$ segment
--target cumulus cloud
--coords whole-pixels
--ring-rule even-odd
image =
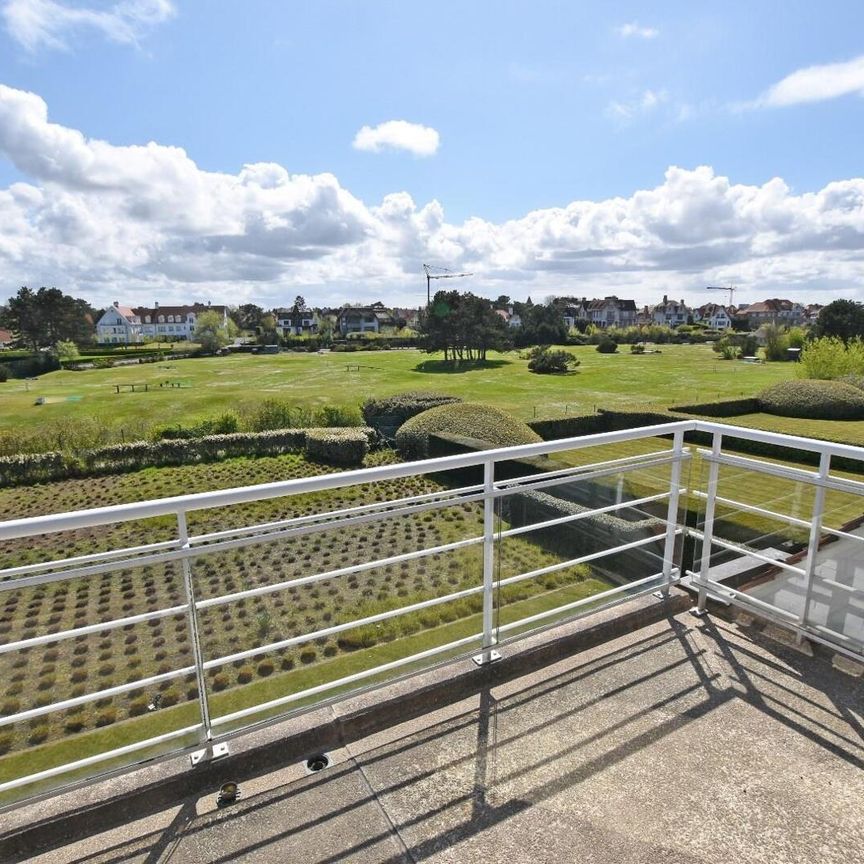
[[[233,173],[205,171],[182,149],[152,142],[134,146],[116,146],[50,121],[46,104],[39,96],[0,85],[0,157],[8,158],[27,179],[0,190],[0,279],[6,286],[55,284],[104,304],[123,296],[129,301],[203,299],[281,305],[299,291],[318,304],[380,299],[399,305],[420,304],[426,288],[420,270],[422,262],[438,263],[477,274],[459,286],[489,295],[616,294],[648,302],[665,293],[697,299],[705,285],[735,281],[748,289],[738,299],[755,300],[762,295],[820,299],[820,291],[860,296],[864,257],[864,178],[838,180],[817,191],[794,193],[780,177],[759,185],[736,184],[707,167],[670,167],[656,187],[602,200],[576,200],[499,222],[474,217],[459,223],[449,222],[441,202],[418,203],[405,191],[395,191],[376,203],[361,202],[331,174],[294,174],[275,162],[250,164]]]
[[[757,100],[746,107],[782,107],[799,104],[824,101],[851,94],[864,95],[864,54],[847,62],[811,66],[797,70],[770,87]]]
[[[656,38],[659,34],[659,30],[657,28],[640,25],[636,20],[616,27],[616,32],[623,38],[638,38],[648,40]]]
[[[121,0],[105,8],[71,6],[58,0],[6,0],[2,8],[2,15],[8,34],[31,52],[41,48],[64,49],[69,47],[70,39],[84,32],[96,32],[111,41],[122,44],[135,44],[154,27],[172,17],[176,11],[172,0]]]
[[[358,150],[377,153],[386,150],[401,150],[409,152],[418,157],[428,157],[436,153],[440,143],[439,133],[433,128],[403,120],[390,120],[373,127],[365,125],[356,133],[352,146]]]

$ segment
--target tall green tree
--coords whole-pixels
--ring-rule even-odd
[[[855,338],[864,338],[864,303],[845,299],[839,299],[825,306],[820,312],[813,329],[815,337],[833,336],[842,339],[845,344]]]
[[[195,341],[199,343],[204,351],[215,351],[227,345],[230,340],[236,332],[236,324],[229,318],[227,323],[218,312],[213,310],[204,312],[197,316],[194,334]]]
[[[421,347],[428,353],[444,352],[445,360],[485,360],[488,350],[504,351],[511,347],[510,333],[506,323],[496,314],[490,301],[467,292],[461,295],[456,291],[438,291],[428,309],[422,314],[419,327]]]
[[[561,344],[567,341],[568,330],[560,310],[552,305],[526,305],[522,319],[522,324],[517,335],[517,344],[524,346],[533,345],[546,345]]]
[[[266,313],[260,306],[251,303],[241,305],[235,309],[230,310],[229,314],[237,326],[242,330],[255,331],[260,325],[262,319]]]
[[[61,341],[72,341],[78,344],[91,343],[94,337],[95,311],[86,300],[64,294],[60,289],[43,287],[35,292],[26,286],[21,288],[15,296],[10,298],[6,307],[0,313],[0,325],[13,331],[21,342],[33,351],[56,344]]]

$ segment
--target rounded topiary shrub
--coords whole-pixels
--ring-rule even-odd
[[[846,383],[838,381],[816,380],[806,379],[779,383],[768,388],[759,395],[762,410],[768,413],[784,416],[813,419],[864,419],[864,392]]]
[[[396,437],[397,446],[404,457],[419,459],[429,457],[429,435],[450,435],[480,440],[494,447],[501,447],[542,442],[540,436],[527,426],[504,412],[490,406],[472,403],[445,405],[428,410],[408,420],[399,430]]]

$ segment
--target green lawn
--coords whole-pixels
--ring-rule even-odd
[[[119,425],[124,423],[192,421],[275,397],[306,405],[356,405],[369,396],[381,396],[411,390],[432,390],[494,404],[521,419],[571,413],[590,413],[596,408],[624,407],[637,403],[661,406],[753,395],[765,386],[793,376],[792,364],[750,364],[718,360],[708,345],[663,346],[661,355],[631,355],[625,348],[618,355],[601,355],[591,346],[572,349],[582,362],[578,372],[564,376],[532,375],[516,352],[491,356],[487,367],[442,372],[441,359],[413,350],[321,354],[287,353],[271,356],[241,355],[172,361],[155,364],[79,372],[57,371],[30,382],[12,380],[0,385],[0,429],[19,429],[72,417],[98,415]],[[149,392],[115,392],[114,384],[149,383]],[[170,380],[188,382],[188,389],[159,388],[158,383]],[[46,398],[47,404],[35,406],[36,397]]]

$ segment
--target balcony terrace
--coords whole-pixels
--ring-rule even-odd
[[[25,630],[5,630],[0,658],[35,658],[44,649],[62,669],[64,647],[125,633],[177,621],[174,638],[189,647],[169,669],[148,655],[119,684],[51,693],[0,719],[14,733],[12,751],[0,759],[0,793],[5,800],[0,859],[40,861],[717,861],[851,861],[864,840],[864,703],[860,679],[864,593],[860,564],[864,449],[689,420],[665,425],[237,489],[0,523],[3,562],[0,591],[20,609],[34,606],[33,593],[52,588],[55,606],[80,583],[132,585],[124,615],[111,617],[89,606],[73,627],[33,615]],[[325,627],[259,628],[251,642],[219,642],[211,610],[228,609],[239,622],[260,598],[290,597],[289,606],[308,603],[304,591],[356,579],[380,604],[335,608]],[[189,684],[189,701],[123,717],[113,725],[64,740],[27,741],[38,718],[76,716],[82,706],[123,711],[129,698],[177,680]],[[302,669],[222,689],[219,673],[359,631],[363,638]],[[312,573],[288,561],[291,544],[333,535],[356,547],[356,530],[371,539],[350,562]],[[407,552],[371,543],[380,524],[430,525],[429,518],[451,522],[455,531],[427,546],[419,528]],[[359,491],[352,505],[276,516],[253,507],[334,489]],[[260,556],[279,550],[262,573],[226,587],[217,574],[244,549]],[[217,809],[215,790],[228,779],[240,782],[240,800]],[[418,476],[436,481],[417,494],[395,494],[391,483]],[[306,759],[325,751],[329,767],[307,776]],[[416,590],[397,592],[394,572],[414,575]],[[154,599],[135,606],[136,572]],[[158,581],[164,571],[177,589],[163,598]],[[411,569],[419,561],[433,565],[422,579]],[[218,531],[201,514],[219,512]],[[449,618],[423,616],[455,606]],[[409,622],[384,638],[377,630]]]

